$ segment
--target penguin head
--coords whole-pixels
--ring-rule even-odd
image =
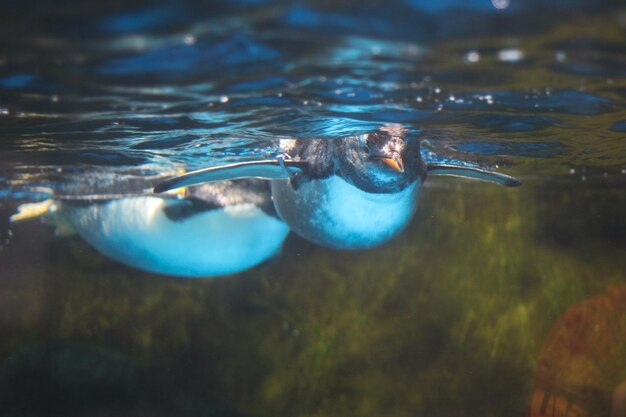
[[[347,181],[366,192],[377,193],[394,193],[402,190],[419,179],[424,180],[426,171],[426,167],[421,157],[419,140],[406,137],[407,129],[399,125],[391,124],[383,126],[375,131],[354,137],[343,139],[339,145],[341,157],[338,161],[338,173]]]

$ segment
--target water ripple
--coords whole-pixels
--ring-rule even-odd
[[[442,2],[404,1],[373,12],[370,3],[354,6],[257,0],[241,0],[250,6],[244,14],[236,3],[216,2],[213,9],[197,7],[192,3],[132,7],[123,14],[105,5],[90,12],[87,7],[61,25],[50,24],[35,35],[17,37],[14,43],[0,46],[0,148],[7,180],[37,184],[33,171],[96,167],[121,168],[150,166],[195,168],[230,160],[262,157],[275,151],[276,138],[338,138],[367,132],[387,123],[402,123],[413,135],[429,139],[424,145],[437,153],[459,152],[470,161],[475,156],[488,165],[505,162],[512,167],[528,158],[551,161],[543,171],[558,174],[580,165],[622,167],[626,162],[623,149],[626,52],[618,19],[581,5],[589,14],[585,24],[596,29],[593,35],[577,34],[581,22],[573,14],[568,25],[555,28],[549,17],[569,12],[556,5],[514,4],[502,11],[491,2]],[[530,11],[540,8],[545,18],[525,27],[515,25]],[[36,9],[27,16],[37,19],[55,11]],[[0,31],[20,33],[20,28],[9,25]]]

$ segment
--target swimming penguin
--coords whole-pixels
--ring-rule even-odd
[[[21,205],[19,213],[12,217],[13,222],[43,215],[49,218],[61,229],[74,231],[101,253],[129,266],[156,273],[184,277],[201,277],[225,275],[241,272],[278,255],[289,230],[288,226],[278,218],[271,201],[269,184],[265,181],[255,180],[227,181],[187,188],[183,194],[156,196],[151,193],[152,182],[146,189],[147,179],[136,178],[130,182],[100,190],[100,194],[93,194],[86,186],[94,183],[92,179],[65,189],[71,194],[57,194],[45,202]]]
[[[449,175],[492,182],[507,186],[520,185],[519,181],[512,177],[478,168],[445,164],[426,164],[421,155],[419,139],[406,137],[406,129],[398,125],[386,125],[374,131],[363,135],[331,140],[281,140],[278,145],[281,156],[272,160],[254,161],[208,168],[169,179],[157,185],[154,190],[158,193],[184,186],[229,179],[254,177],[271,180],[272,200],[279,215],[295,233],[308,240],[327,247],[345,249],[361,249],[380,245],[397,235],[410,221],[416,209],[420,188],[427,175]]]

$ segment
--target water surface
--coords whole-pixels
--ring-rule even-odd
[[[3,217],[0,263],[0,403],[6,415],[357,416],[444,416],[561,415],[602,416],[619,412],[619,386],[626,380],[626,257],[626,143],[626,10],[617,2],[400,1],[382,5],[372,2],[286,2],[262,0],[206,3],[80,2],[7,2],[0,7],[0,50],[0,207]],[[69,192],[78,181],[95,194],[113,187],[127,175],[142,178],[215,165],[277,156],[276,139],[327,140],[364,134],[389,124],[403,126],[411,137],[421,139],[425,161],[474,164],[515,176],[524,182],[517,189],[441,176],[427,179],[411,224],[389,243],[359,251],[326,249],[289,233],[279,254],[238,274],[188,280],[135,270],[103,256],[77,236],[56,236],[54,226],[37,220],[9,225],[8,218],[19,206]]]

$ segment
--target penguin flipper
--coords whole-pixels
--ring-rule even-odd
[[[507,175],[478,168],[452,165],[448,164],[429,164],[427,170],[429,175],[443,175],[452,176],[484,181],[499,184],[504,186],[513,187],[521,185],[521,181],[513,177]]]
[[[295,174],[304,172],[307,167],[306,162],[277,159],[264,160],[244,162],[212,167],[190,172],[179,176],[174,177],[157,184],[154,188],[154,193],[161,193],[182,187],[186,187],[211,182],[249,178],[272,179],[287,179]]]

